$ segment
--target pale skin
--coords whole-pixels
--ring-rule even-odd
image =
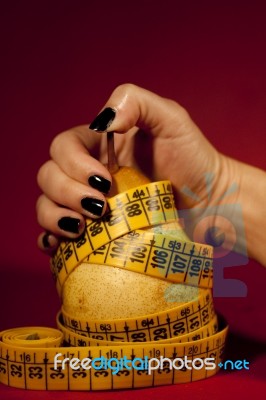
[[[241,204],[244,220],[246,242],[249,256],[266,267],[265,233],[266,209],[265,205],[266,187],[266,173],[262,170],[230,158],[218,152],[211,144],[192,120],[186,110],[177,103],[131,84],[124,84],[115,89],[103,108],[109,107],[115,110],[115,118],[107,129],[121,134],[115,136],[116,152],[119,165],[139,167],[152,181],[170,179],[175,192],[178,208],[209,207],[235,182],[237,190],[222,200],[221,204]],[[36,205],[38,222],[49,234],[43,232],[38,239],[38,246],[48,254],[55,250],[61,237],[76,238],[84,231],[84,217],[96,218],[82,207],[81,201],[84,197],[98,199],[104,202],[102,213],[106,211],[106,195],[88,184],[88,178],[94,174],[112,182],[111,175],[105,166],[107,162],[106,147],[106,133],[95,132],[86,126],[80,126],[57,135],[51,144],[50,151],[51,159],[42,165],[38,173],[38,183],[43,193],[39,198]],[[79,219],[78,233],[69,232],[60,228],[57,222],[63,217]],[[206,190],[205,173],[213,173],[212,194],[210,199]],[[189,187],[201,200],[194,200],[181,191],[184,186]],[[231,219],[234,224],[238,223],[232,211]],[[218,227],[226,233],[227,225]],[[216,218],[214,214],[213,219],[214,225]],[[44,247],[44,236],[47,240]]]

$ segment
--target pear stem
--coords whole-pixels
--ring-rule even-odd
[[[119,166],[117,160],[114,147],[114,132],[107,132],[107,145],[108,163],[108,169],[111,174],[113,174],[119,170]]]

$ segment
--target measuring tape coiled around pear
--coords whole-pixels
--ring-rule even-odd
[[[118,341],[120,338],[112,336],[111,339],[113,340],[108,340],[104,339],[105,335],[99,334],[90,336],[83,333],[76,332],[76,330],[65,325],[61,313],[58,313],[57,318],[57,325],[60,330],[64,335],[64,340],[67,345],[76,347],[77,346],[119,346],[127,344],[131,346],[132,342],[126,341]],[[218,332],[218,317],[214,314],[213,318],[205,325],[189,333],[184,333],[183,324],[177,326],[175,332],[172,332],[177,336],[173,336],[167,339],[165,330],[159,330],[153,340],[148,342],[151,343],[158,344],[158,339],[160,344],[165,343],[179,343],[200,340],[212,336]],[[134,345],[143,345],[143,341],[138,342],[133,338]],[[146,320],[148,325],[149,322],[148,317]]]
[[[61,293],[65,281],[70,273],[83,261],[120,267],[133,271],[168,280],[174,283],[183,283],[204,288],[212,288],[212,259],[213,251],[211,246],[180,240],[174,240],[173,236],[152,233],[138,230],[156,225],[176,221],[178,217],[175,207],[173,194],[169,180],[147,184],[120,194],[108,200],[109,212],[98,221],[87,219],[84,235],[75,241],[65,241],[61,243],[56,254],[52,260],[51,269],[57,283],[58,292]]]
[[[214,308],[211,293],[207,290],[201,290],[198,297],[194,300],[155,314],[146,315],[145,318],[141,317],[132,318],[107,320],[103,321],[99,320],[84,321],[68,314],[62,306],[61,314],[62,320],[65,327],[77,333],[91,337],[96,335],[100,338],[112,341],[113,340],[135,341],[138,337],[142,341],[152,341],[161,338],[170,338],[181,333],[186,334],[202,327],[210,322],[214,316]]]
[[[85,321],[67,313],[63,306],[57,317],[58,329],[33,327],[5,331],[0,334],[0,382],[10,386],[27,389],[50,390],[97,390],[145,387],[188,382],[206,378],[215,374],[223,357],[224,347],[228,329],[221,317],[217,318],[214,309],[211,291],[212,283],[212,247],[180,239],[167,234],[160,234],[145,231],[146,228],[175,221],[178,217],[175,208],[170,182],[164,181],[144,185],[126,192],[108,200],[109,211],[105,217],[98,220],[87,220],[84,235],[76,240],[62,242],[51,262],[51,269],[57,283],[57,288],[60,295],[68,275],[82,263],[110,265],[167,280],[199,287],[198,296],[190,301],[157,313],[134,318]],[[82,363],[75,369],[72,364],[78,360],[94,363],[92,368],[86,368]],[[159,362],[160,358],[164,359],[163,364],[156,370],[150,362]],[[213,360],[213,368],[206,367],[205,360]],[[181,364],[185,358],[188,364]],[[122,363],[126,358],[127,364]]]

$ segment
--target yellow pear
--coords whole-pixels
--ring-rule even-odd
[[[187,286],[179,284],[173,284],[160,279],[110,266],[93,264],[82,263],[71,273],[64,284],[62,298],[65,311],[77,318],[88,319],[102,319],[125,318],[134,317],[154,313],[177,306],[181,302],[186,302],[191,300],[197,296],[198,292],[197,288]],[[108,144],[108,167],[113,179],[111,192],[109,194],[110,197],[135,187],[143,185],[150,182],[148,178],[134,168],[130,167],[118,167],[115,157],[113,143],[113,136]],[[189,240],[177,221],[171,223],[159,225],[145,230],[159,233],[166,233],[180,239]]]

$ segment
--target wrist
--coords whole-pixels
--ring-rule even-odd
[[[245,227],[248,253],[250,257],[256,260],[264,266],[266,266],[266,253],[265,249],[266,237],[265,227],[266,217],[266,208],[265,204],[266,192],[266,172],[258,168],[239,162],[237,162],[237,168],[240,179],[240,185],[239,202],[241,203],[243,210],[243,215]]]
[[[246,254],[246,250],[249,256],[266,267],[266,256],[265,247],[266,235],[265,231],[266,211],[265,201],[266,193],[266,173],[262,170],[222,155],[222,167],[221,171],[223,175],[222,182],[222,187],[226,188],[229,193],[221,202],[219,206],[220,210],[225,205],[230,204],[230,214],[228,217],[237,232],[237,236],[238,247],[235,251]],[[231,232],[225,224],[222,228],[226,233],[230,240],[234,241],[232,230]],[[239,205],[241,208],[241,212],[239,212]]]

